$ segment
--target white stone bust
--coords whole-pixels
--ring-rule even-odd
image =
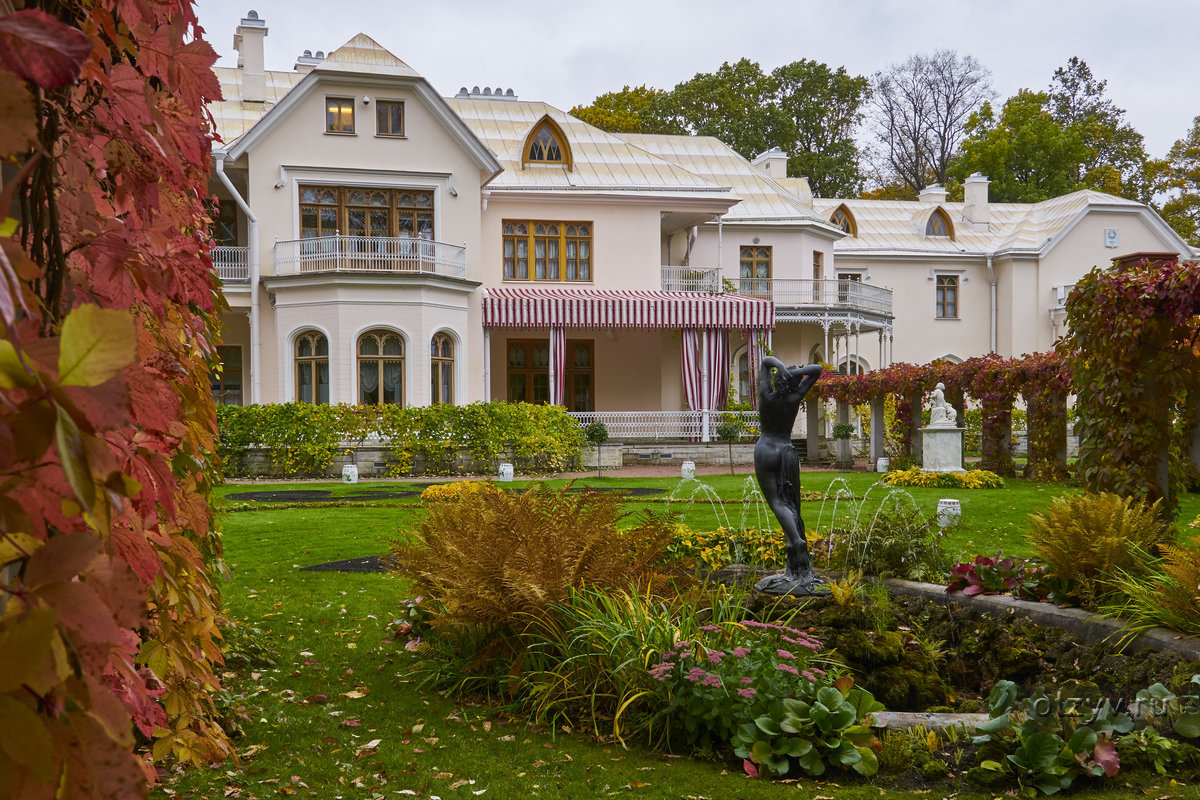
[[[955,427],[957,411],[944,399],[944,383],[939,382],[930,397],[931,413],[929,427]]]

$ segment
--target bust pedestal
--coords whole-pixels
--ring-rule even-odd
[[[965,472],[962,465],[962,438],[965,428],[946,426],[929,426],[921,428],[922,440],[923,470],[929,472]]]

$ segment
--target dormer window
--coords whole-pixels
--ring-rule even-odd
[[[570,149],[563,131],[549,116],[545,116],[534,127],[526,140],[523,154],[522,165],[533,164],[549,164],[570,169],[572,165]]]
[[[947,214],[941,208],[937,208],[931,214],[926,223],[925,234],[928,237],[946,237],[953,239],[954,237],[952,224]]]
[[[835,225],[839,227],[846,233],[851,236],[857,236],[857,228],[855,219],[846,206],[844,204],[835,209],[829,220]]]

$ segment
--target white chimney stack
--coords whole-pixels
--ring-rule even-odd
[[[964,202],[963,215],[965,220],[976,226],[986,230],[990,221],[990,213],[988,191],[990,180],[977,171],[964,181]]]
[[[268,32],[265,21],[261,20],[255,10],[250,10],[235,31],[233,46],[238,52],[238,68],[242,70],[242,102],[262,103],[266,101],[264,46],[264,40]]]
[[[947,190],[938,184],[934,183],[924,188],[919,194],[918,198],[920,202],[927,203],[943,204],[946,200],[947,194]]]
[[[774,147],[769,150],[756,156],[751,163],[762,171],[769,177],[776,180],[787,178],[788,155],[779,147]]]

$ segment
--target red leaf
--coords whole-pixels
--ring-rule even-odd
[[[1094,759],[1097,765],[1101,766],[1104,771],[1105,776],[1110,778],[1116,775],[1119,770],[1120,760],[1116,746],[1113,742],[1105,740],[1098,740],[1094,749]]]
[[[45,89],[54,89],[76,82],[83,64],[92,52],[92,41],[80,31],[67,25],[43,11],[36,9],[26,9],[0,17],[0,59],[9,70]]]
[[[752,778],[757,778],[759,774],[757,769],[753,763],[748,759],[743,759],[743,768],[747,775]]]

